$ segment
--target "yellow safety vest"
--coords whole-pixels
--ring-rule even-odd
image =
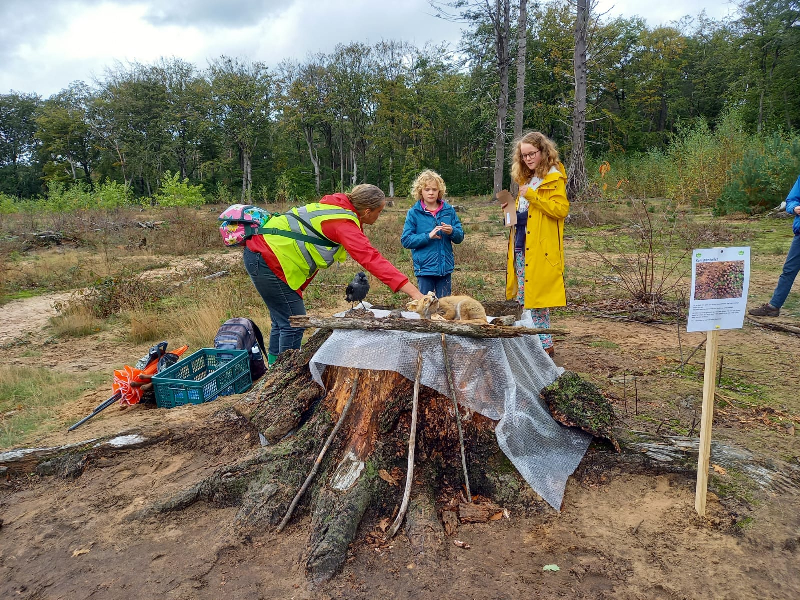
[[[318,269],[327,268],[335,262],[345,262],[347,255],[345,248],[322,235],[322,225],[325,221],[333,219],[348,219],[360,226],[360,221],[356,213],[350,210],[328,204],[311,203],[301,207],[296,207],[284,214],[272,217],[259,232],[278,260],[281,266],[288,285],[295,290],[299,289]]]

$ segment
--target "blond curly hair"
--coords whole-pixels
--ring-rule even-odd
[[[539,131],[528,131],[513,142],[513,148],[511,160],[511,178],[519,185],[526,185],[534,175],[541,179],[549,172],[551,168],[559,164],[559,154],[553,141]],[[542,157],[534,172],[528,168],[522,158],[520,148],[523,143],[529,144],[541,151]]]
[[[417,176],[412,185],[411,192],[412,197],[418,201],[422,199],[422,191],[426,186],[435,187],[439,190],[438,196],[438,200],[442,200],[446,192],[446,186],[441,176],[433,170],[428,169],[423,171]]]

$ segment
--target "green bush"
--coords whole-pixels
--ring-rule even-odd
[[[86,183],[79,182],[69,186],[63,182],[57,181],[50,181],[48,185],[47,193],[45,201],[41,205],[45,211],[53,213],[68,213],[75,212],[79,210],[92,208],[93,202],[93,197]]]
[[[13,197],[6,194],[0,192],[0,214],[12,214],[18,211]]]
[[[734,212],[756,213],[765,211],[779,205],[785,198],[789,190],[800,172],[800,136],[787,137],[776,133],[767,137],[760,143],[754,141],[740,159],[731,166],[729,174],[729,182],[724,188],[715,208],[715,214],[726,214]]]
[[[133,197],[130,187],[126,184],[121,184],[115,181],[106,181],[97,188],[95,195],[95,205],[99,208],[109,210],[117,209],[132,203]]]
[[[202,185],[190,185],[188,179],[180,180],[180,174],[176,172],[173,176],[170,171],[166,171],[162,178],[159,189],[155,196],[156,202],[163,207],[194,207],[199,206],[205,203]]]

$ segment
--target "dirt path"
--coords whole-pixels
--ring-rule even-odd
[[[283,535],[268,531],[243,538],[229,527],[237,510],[200,503],[183,512],[142,519],[130,518],[141,508],[195,482],[218,466],[237,459],[248,448],[247,438],[219,417],[217,423],[176,432],[170,442],[92,462],[78,480],[45,479],[5,485],[0,500],[0,597],[36,599],[139,598],[216,599],[220,598],[309,599],[373,599],[510,598],[662,599],[725,598],[729,600],[786,599],[800,596],[800,581],[796,569],[800,527],[800,501],[794,496],[760,506],[754,513],[758,527],[732,534],[730,517],[712,496],[706,520],[693,513],[693,479],[681,475],[633,474],[613,467],[597,472],[590,457],[568,485],[562,511],[526,517],[512,513],[510,519],[482,525],[461,525],[456,538],[470,545],[469,549],[457,548],[450,537],[441,553],[414,554],[401,534],[388,550],[357,543],[343,573],[332,582],[315,589],[308,585],[303,570],[308,516],[302,514]],[[545,565],[558,565],[558,572],[542,571]]]
[[[13,342],[23,339],[28,335],[40,333],[47,324],[49,319],[57,314],[53,304],[63,302],[69,298],[71,293],[54,293],[11,301],[0,308],[2,315],[0,322],[0,346],[4,346]]]

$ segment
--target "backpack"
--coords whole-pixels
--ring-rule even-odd
[[[248,350],[251,376],[253,383],[257,380],[266,372],[267,368],[264,359],[264,339],[258,327],[252,320],[245,318],[231,318],[220,326],[214,339],[214,348],[225,350]]]
[[[309,223],[291,211],[284,213],[287,218],[291,218],[303,224],[308,234],[285,230],[265,227],[272,216],[281,216],[281,213],[271,213],[254,205],[236,204],[230,206],[218,216],[220,233],[225,246],[243,246],[250,237],[257,234],[272,234],[290,238],[300,241],[330,247],[337,246],[336,242],[327,239]]]
[[[220,226],[219,227],[224,245],[229,246],[243,245],[249,237],[258,233],[269,220],[272,215],[267,211],[253,205],[235,204],[229,207],[219,215]]]

